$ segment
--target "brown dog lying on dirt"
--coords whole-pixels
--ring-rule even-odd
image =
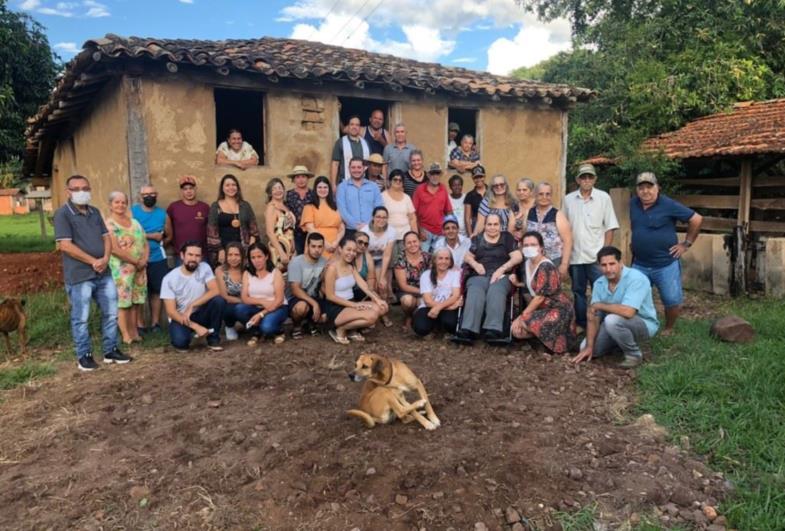
[[[12,352],[9,333],[15,331],[18,333],[20,351],[23,356],[26,352],[26,316],[23,308],[25,301],[18,298],[8,298],[0,303],[0,331],[5,337],[6,346],[9,357]]]
[[[358,409],[348,410],[347,414],[363,420],[367,427],[372,428],[378,423],[384,424],[392,422],[396,417],[406,424],[416,419],[426,430],[433,430],[442,425],[430,403],[424,386],[407,365],[399,360],[373,354],[363,354],[358,357],[354,371],[349,373],[349,378],[355,382],[364,381]],[[418,392],[419,400],[410,404],[403,395],[407,392]],[[427,419],[420,411],[424,406]]]

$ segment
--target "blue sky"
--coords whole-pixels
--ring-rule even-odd
[[[64,60],[71,59],[86,40],[110,33],[126,36],[209,39],[254,38],[264,36],[301,38],[352,47],[502,74],[520,66],[530,66],[553,54],[570,47],[569,24],[561,19],[544,25],[525,12],[512,0],[431,0],[427,4],[419,0],[240,0],[227,3],[207,0],[9,0],[10,7],[30,14],[45,27],[50,43]]]

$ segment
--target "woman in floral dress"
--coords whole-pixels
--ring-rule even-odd
[[[118,295],[118,324],[124,344],[142,341],[138,330],[136,305],[144,305],[147,299],[147,283],[146,268],[149,255],[149,248],[144,230],[137,220],[131,217],[126,193],[115,191],[109,195],[109,214],[105,221],[112,240],[112,253],[109,264]]]
[[[576,341],[575,316],[572,302],[562,290],[559,270],[544,254],[544,244],[542,234],[533,231],[523,234],[522,249],[526,261],[524,267],[525,283],[532,298],[522,313],[512,324],[512,333],[514,337],[521,339],[536,337],[553,353],[564,353],[574,348]]]

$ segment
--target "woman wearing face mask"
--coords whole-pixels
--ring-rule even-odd
[[[541,233],[532,231],[524,233],[522,243],[522,251],[526,260],[524,266],[526,287],[531,298],[523,312],[512,324],[512,333],[514,337],[521,339],[536,337],[552,352],[562,354],[575,347],[576,339],[575,318],[573,304],[561,288],[560,274],[557,268],[544,254],[544,242]]]

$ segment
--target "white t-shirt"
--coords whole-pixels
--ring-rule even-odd
[[[195,271],[189,275],[183,274],[182,267],[178,267],[169,272],[163,279],[160,294],[161,300],[175,300],[177,311],[182,312],[194,301],[201,297],[207,290],[206,284],[215,278],[212,270],[206,262],[201,262]]]
[[[463,265],[466,252],[470,249],[471,241],[468,237],[459,234],[458,239],[459,243],[455,248],[451,247],[447,244],[446,237],[442,236],[437,239],[433,246],[434,252],[443,247],[450,249],[456,269],[460,269]]]
[[[395,230],[395,240],[402,240],[405,234],[411,229],[409,221],[409,214],[413,214],[415,211],[413,203],[411,199],[407,194],[403,194],[403,199],[399,201],[392,199],[387,191],[382,194],[383,202],[388,211],[389,216],[387,224]]]
[[[367,226],[361,231],[369,236],[369,241],[368,250],[375,262],[382,260],[385,247],[390,242],[394,242],[396,239],[396,231],[390,226],[388,221],[388,226],[384,233],[377,235]]]
[[[437,285],[433,286],[431,279],[431,271],[430,269],[423,272],[420,279],[420,290],[421,296],[429,292],[435,302],[440,303],[445,301],[451,296],[453,288],[460,288],[460,284],[461,274],[459,270],[453,269],[449,270],[443,279],[437,281]],[[425,302],[421,300],[419,308],[426,307]]]
[[[459,234],[466,235],[464,212],[464,204],[465,194],[462,194],[459,199],[454,198],[451,194],[447,194],[451,203],[453,213],[457,218],[459,225]]]

